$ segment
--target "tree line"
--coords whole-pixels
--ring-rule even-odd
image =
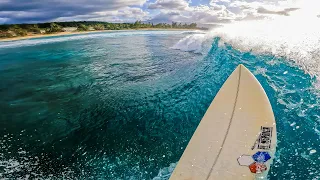
[[[111,23],[107,22],[89,21],[74,21],[72,22],[55,22],[49,23],[27,24],[10,24],[0,25],[0,38],[7,38],[21,36],[25,36],[29,34],[46,34],[62,32],[66,31],[65,27],[66,28],[73,28],[77,31],[83,31],[106,30],[120,30],[133,29],[154,28],[159,28],[168,29],[172,28],[187,29],[199,29],[196,23],[186,24],[188,23],[182,23],[172,22],[171,24],[165,23],[161,23],[155,24],[150,22],[146,23],[145,22],[137,21],[134,23]]]

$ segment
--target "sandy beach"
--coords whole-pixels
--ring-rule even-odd
[[[155,28],[144,28],[140,29],[135,29],[117,30],[109,30],[91,31],[84,31],[68,32],[64,32],[48,34],[36,34],[24,36],[19,37],[7,38],[0,39],[0,42],[11,41],[21,40],[37,38],[44,37],[48,37],[59,36],[68,35],[85,34],[91,33],[108,32],[125,31],[143,30],[150,30],[167,31],[187,31],[198,30],[196,29],[175,29],[169,28],[171,29]]]

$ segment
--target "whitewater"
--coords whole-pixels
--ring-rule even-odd
[[[223,46],[225,42],[235,48],[244,52],[252,52],[258,54],[271,54],[277,57],[285,57],[287,60],[292,62],[307,73],[319,79],[320,79],[320,12],[318,8],[320,6],[317,1],[306,1],[297,3],[294,7],[299,8],[298,10],[291,12],[289,16],[275,16],[262,20],[250,21],[236,22],[212,29],[208,33],[192,35],[186,37],[178,42],[173,48],[188,51],[201,52],[204,42],[210,41],[215,37],[220,37],[221,39],[220,45]]]

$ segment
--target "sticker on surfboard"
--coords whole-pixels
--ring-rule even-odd
[[[259,151],[252,155],[253,156],[247,155],[243,155],[241,156],[237,159],[240,166],[248,166],[251,172],[254,173],[258,174],[263,172],[267,170],[266,162],[271,159],[271,155],[267,152],[263,151]]]
[[[269,150],[271,147],[271,143],[273,127],[265,127],[261,126],[261,129],[258,137],[256,141],[252,147],[251,149],[253,150],[257,147],[258,149]]]
[[[266,151],[257,151],[255,154],[251,155],[241,155],[237,160],[240,166],[245,166],[249,167],[250,171],[253,173],[259,174],[262,173],[267,170],[267,166],[265,163],[269,160],[271,159],[271,155]],[[254,150],[255,148],[265,150],[269,150],[271,147],[271,142],[273,127],[265,127],[261,126],[260,132],[258,137],[251,149]]]

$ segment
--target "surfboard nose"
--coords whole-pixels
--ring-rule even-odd
[[[249,71],[243,64],[239,64],[236,69],[238,69],[238,68],[242,70],[244,69],[248,71]]]

